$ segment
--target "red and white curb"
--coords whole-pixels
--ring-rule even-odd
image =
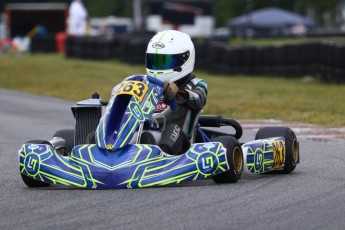
[[[280,120],[245,120],[240,122],[244,130],[248,130],[257,131],[259,128],[267,126],[283,126],[290,127],[295,133],[298,139],[303,140],[311,140],[320,142],[335,143],[341,143],[339,142],[345,143],[345,127],[337,128],[328,128],[310,124],[299,123],[282,121]]]

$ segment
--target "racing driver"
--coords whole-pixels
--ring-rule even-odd
[[[159,104],[156,109],[161,110],[166,120],[166,127],[162,133],[162,137],[158,144],[163,151],[171,155],[181,154],[189,148],[192,127],[197,114],[205,105],[208,91],[208,87],[204,80],[198,78],[193,73],[195,61],[195,50],[194,45],[189,35],[175,30],[168,30],[157,33],[148,44],[145,57],[147,74],[156,78],[164,82],[164,98],[170,100],[176,97],[177,104],[175,112],[168,108],[164,109],[164,104]]]

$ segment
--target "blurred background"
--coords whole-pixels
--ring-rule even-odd
[[[209,114],[221,114],[225,116],[244,119],[279,119],[337,126],[345,126],[343,96],[345,92],[345,0],[164,0],[104,0],[100,1],[86,0],[37,0],[33,1],[15,0],[0,0],[0,88],[4,88],[73,100],[90,97],[90,94],[96,91],[107,97],[112,86],[127,76],[145,72],[145,51],[150,38],[158,31],[173,29],[183,31],[192,37],[196,51],[196,74],[207,81],[210,89],[205,112]]]
[[[197,55],[204,58],[198,58],[196,64],[198,68],[217,74],[271,75],[288,77],[309,75],[327,82],[345,82],[345,68],[343,64],[345,57],[345,48],[343,44],[345,32],[345,0],[183,0],[138,0],[124,1],[118,0],[86,1],[37,0],[33,2],[21,0],[1,0],[0,5],[0,49],[2,55],[21,52],[35,53],[40,52],[55,52],[63,54],[69,58],[103,60],[116,58],[131,64],[143,64],[147,42],[155,32],[170,29],[175,29],[189,34],[195,42]]]
[[[185,28],[188,24],[189,30],[192,36],[205,35],[210,36],[216,34],[223,34],[227,29],[231,33],[232,20],[237,17],[247,15],[246,22],[241,22],[249,28],[255,29],[256,22],[250,18],[250,13],[268,7],[274,7],[288,11],[298,16],[298,14],[315,22],[315,24],[307,23],[307,26],[313,26],[314,30],[311,32],[320,34],[345,32],[345,0],[330,0],[326,1],[320,0],[175,0],[171,1],[155,0],[133,0],[129,1],[113,0],[104,0],[100,1],[84,0],[83,2],[89,14],[93,33],[98,33],[99,26],[107,24],[127,26],[127,30],[135,30],[148,31],[165,29],[163,25],[181,26]],[[53,25],[49,21],[53,19],[60,20],[66,19],[68,15],[68,6],[72,1],[60,0],[34,0],[34,4],[27,0],[1,0],[0,5],[1,21],[2,25],[1,36],[4,37],[8,31],[12,37],[18,34],[27,32],[36,24],[43,20],[48,21],[51,30],[60,30],[57,24]],[[263,33],[262,36],[274,36],[291,35],[287,28],[275,28],[281,32],[271,33]],[[191,25],[198,27],[199,20],[210,25],[204,28],[192,28]],[[20,22],[20,18],[28,18],[29,15],[31,19],[21,26],[15,25]],[[291,27],[295,25],[290,22],[283,27]],[[108,23],[101,21],[110,17]],[[11,28],[4,29],[4,24]],[[306,22],[301,19],[300,23]],[[31,11],[25,13],[24,10]],[[66,12],[57,12],[64,11],[64,7]],[[55,18],[59,16],[63,18]],[[51,14],[47,13],[49,10]]]

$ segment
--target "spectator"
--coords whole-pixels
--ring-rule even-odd
[[[86,8],[85,8],[82,0],[72,0],[72,2],[69,8],[68,27],[67,31],[68,35],[79,36],[83,36],[88,34],[88,14]]]

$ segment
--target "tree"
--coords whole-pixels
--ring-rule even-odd
[[[114,15],[112,16],[125,17],[130,17],[132,14],[132,1],[130,0],[125,1],[121,0],[104,0],[100,1],[88,0],[84,0],[86,8],[87,8],[91,17],[100,17]]]
[[[216,25],[217,27],[226,25],[228,20],[237,16],[241,15],[250,11],[266,7],[273,6],[296,12],[305,15],[305,12],[309,9],[313,9],[316,13],[315,17],[318,17],[315,19],[321,23],[318,24],[322,24],[322,14],[327,11],[334,11],[339,3],[339,0],[282,0],[214,0],[214,13],[216,20]]]
[[[213,0],[213,13],[215,17],[217,27],[226,26],[228,20],[235,17],[243,14],[249,11],[258,9],[270,6],[274,6],[304,14],[311,9],[315,12],[316,20],[322,23],[322,13],[329,11],[335,11],[340,1],[341,0],[268,0]],[[132,17],[132,0],[104,0],[100,1],[90,0],[84,0],[84,3],[89,13],[90,17],[102,17],[112,15],[120,17]],[[14,2],[10,0],[0,0],[0,11],[4,8],[7,3]],[[57,2],[66,3],[66,0],[36,0],[33,2]],[[21,3],[22,2],[27,2],[27,0],[16,0],[15,2]],[[336,18],[336,15],[332,16]],[[69,4],[71,0],[68,1]]]

